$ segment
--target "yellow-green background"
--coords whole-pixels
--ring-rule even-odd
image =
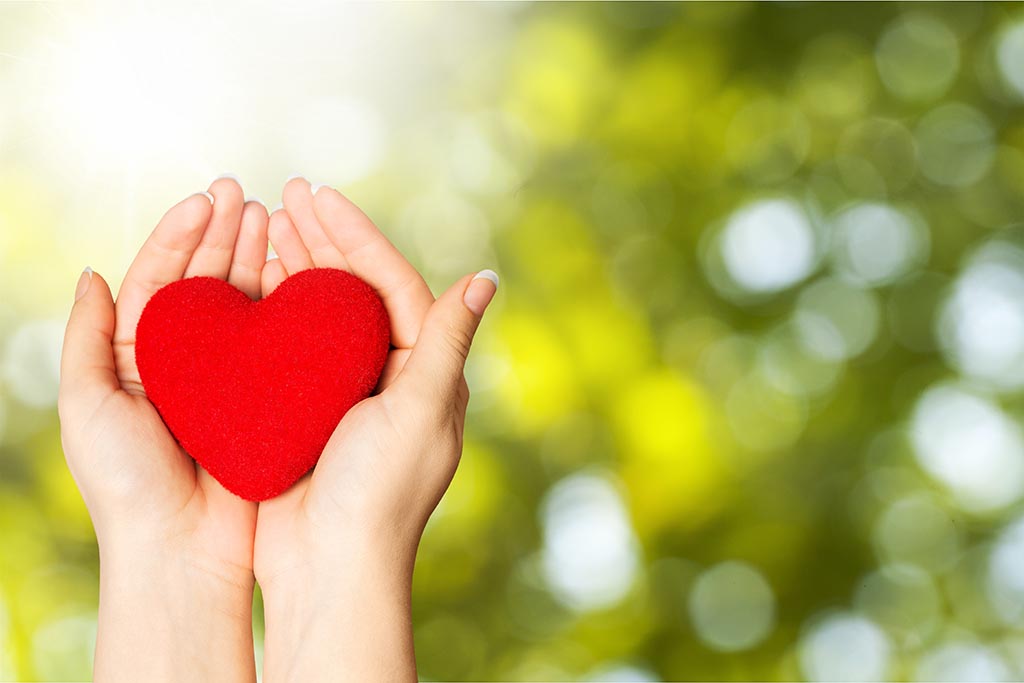
[[[91,525],[63,462],[54,402],[61,331],[80,269],[89,264],[116,284],[164,209],[226,171],[272,206],[291,173],[336,185],[362,205],[439,292],[462,274],[490,266],[501,274],[502,286],[478,334],[467,372],[472,394],[462,465],[423,539],[415,580],[414,613],[419,670],[425,679],[617,680],[858,678],[992,680],[1024,677],[1024,401],[1024,251],[1018,227],[1024,206],[1024,14],[1017,4],[309,4],[283,10],[264,3],[125,5],[41,2],[0,4],[0,679],[78,680],[89,676],[97,594],[97,553]]]

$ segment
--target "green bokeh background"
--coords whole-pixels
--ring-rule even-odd
[[[88,263],[116,284],[163,209],[229,170],[272,205],[292,172],[338,186],[364,208],[439,292],[464,273],[492,266],[502,286],[478,333],[467,374],[472,393],[462,465],[423,539],[414,580],[414,621],[420,674],[434,680],[1018,679],[1024,676],[1024,402],[1024,118],[1024,16],[1018,4],[446,4],[165,7],[0,4],[0,680],[87,679],[95,635],[97,552],[90,521],[63,462],[55,404],[60,337],[79,271]]]

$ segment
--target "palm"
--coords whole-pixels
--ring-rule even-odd
[[[171,508],[180,509],[195,487],[195,470],[165,426],[156,410],[144,395],[132,394],[122,390],[111,396],[82,428],[83,442],[94,443],[97,451],[106,455],[96,463],[102,468],[98,473],[98,479],[109,483],[119,498],[124,499],[129,506],[156,506],[161,510]]]
[[[393,408],[389,408],[389,397],[379,393],[360,402],[348,411],[333,433],[315,468],[281,496],[260,504],[256,529],[254,565],[264,584],[282,573],[302,565],[317,537],[337,526],[334,522],[339,518],[352,519],[358,511],[373,506],[385,491],[393,487],[403,466],[403,450],[394,446],[398,438],[394,425]],[[385,367],[393,366],[393,358],[404,358],[406,354],[392,351]]]

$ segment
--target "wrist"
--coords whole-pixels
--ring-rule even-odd
[[[192,547],[189,543],[177,543],[167,539],[135,533],[114,538],[102,537],[99,544],[101,583],[104,579],[115,581],[122,590],[150,587],[156,582],[163,585],[199,590],[220,601],[250,602],[255,582],[251,568],[229,562]]]
[[[254,681],[255,665],[252,638],[252,577],[218,565],[201,556],[170,547],[141,544],[128,546],[105,543],[100,546],[100,598],[95,673],[96,680],[201,680]]]
[[[411,615],[411,582],[415,550],[391,540],[354,533],[338,543],[318,543],[316,552],[305,554],[302,562],[276,572],[261,581],[266,623],[264,677],[266,681],[321,679],[329,672],[339,680],[415,680]]]

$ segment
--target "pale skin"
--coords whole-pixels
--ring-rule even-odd
[[[465,275],[436,300],[420,275],[356,206],[335,190],[295,178],[284,187],[284,207],[269,216],[261,203],[244,201],[238,182],[222,177],[204,193],[187,198],[166,214],[131,264],[115,303],[106,282],[97,273],[82,273],[65,338],[59,407],[65,456],[95,525],[101,560],[100,601],[95,668],[95,680],[255,680],[251,614],[254,580],[261,584],[265,606],[264,680],[416,681],[410,606],[412,567],[423,526],[452,479],[460,456],[468,392],[463,370],[473,336],[497,285],[485,276]],[[134,329],[147,298],[162,286],[182,278],[203,275],[226,280],[255,299],[268,295],[289,275],[312,266],[341,268],[361,277],[379,293],[391,317],[392,348],[376,392],[345,414],[314,470],[281,496],[257,505],[230,494],[180,449],[143,391],[134,360]],[[280,257],[266,261],[268,238]]]

